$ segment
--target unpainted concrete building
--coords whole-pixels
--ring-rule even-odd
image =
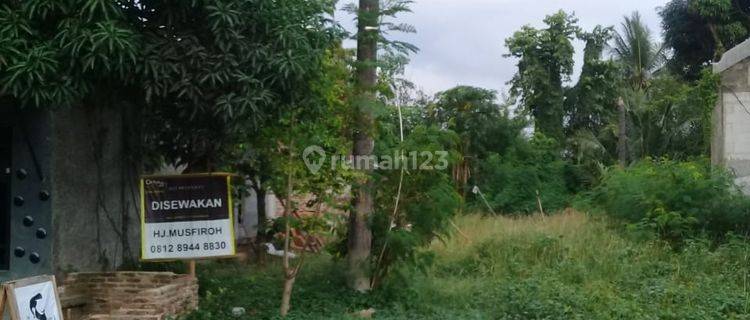
[[[711,160],[713,164],[723,166],[734,172],[736,176],[736,181],[743,189],[746,194],[750,194],[750,38],[725,53],[720,61],[714,64],[713,68],[715,73],[720,75],[721,79],[718,100],[713,113],[713,132],[711,148]]]

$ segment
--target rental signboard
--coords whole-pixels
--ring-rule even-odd
[[[187,260],[234,256],[236,251],[234,237],[233,210],[231,187],[231,175],[222,173],[160,176],[143,176],[140,182],[141,206],[142,260]]]

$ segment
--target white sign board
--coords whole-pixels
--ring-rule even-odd
[[[235,252],[235,244],[231,188],[231,176],[226,174],[198,174],[200,175],[146,176],[141,179],[142,260],[187,260],[233,256]]]
[[[5,285],[7,298],[7,304],[10,309],[11,320],[63,320],[61,306],[57,292],[56,282],[52,276],[40,276],[11,282]]]

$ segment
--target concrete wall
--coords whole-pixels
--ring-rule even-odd
[[[124,149],[122,112],[116,109],[90,108],[74,108],[54,111],[52,124],[53,136],[52,162],[53,216],[57,231],[54,238],[54,264],[56,274],[81,271],[105,271],[114,269],[123,263],[123,252],[130,250],[125,254],[136,260],[139,250],[139,227],[137,177],[128,166]],[[128,226],[127,244],[122,242],[123,224]]]
[[[746,193],[750,194],[750,41],[746,41],[726,53],[720,62],[714,65],[714,71],[721,75],[721,85],[719,93],[719,98],[713,114],[712,164],[725,166],[736,174],[738,184],[743,187]]]
[[[250,194],[246,197],[242,199],[240,208],[241,214],[235,223],[235,236],[237,240],[241,242],[256,236],[258,231],[258,210],[257,206],[258,202],[257,196],[254,190],[250,187]],[[268,219],[273,219],[277,218],[276,214],[278,210],[277,207],[278,205],[276,196],[272,194],[268,194],[265,198],[265,203],[266,213],[268,213]]]

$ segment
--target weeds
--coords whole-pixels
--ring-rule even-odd
[[[731,233],[747,235],[750,230],[750,200],[739,191],[730,174],[720,169],[712,168],[705,159],[693,162],[678,162],[667,160],[653,160],[647,159],[626,169],[614,169],[606,174],[602,183],[593,190],[591,202],[606,213],[630,224],[631,228],[657,233],[662,238],[678,246],[686,239],[705,235],[714,240],[725,240],[726,233]]]
[[[381,289],[369,294],[354,294],[346,288],[339,265],[327,256],[318,257],[300,274],[289,319],[351,319],[354,312],[374,307],[376,319],[750,319],[750,244],[738,237],[731,237],[719,246],[708,240],[687,240],[682,248],[676,251],[666,242],[659,240],[642,241],[633,239],[628,232],[612,229],[610,224],[598,215],[592,216],[573,211],[567,211],[553,216],[503,217],[464,216],[456,222],[468,237],[453,237],[443,242],[436,241],[431,248],[436,255],[432,269],[425,273],[401,269],[402,277],[392,277]],[[277,318],[279,287],[283,277],[273,265],[265,268],[222,263],[207,266],[201,274],[201,310],[186,319],[230,319],[232,307],[244,307],[249,311],[243,319],[272,319]]]

